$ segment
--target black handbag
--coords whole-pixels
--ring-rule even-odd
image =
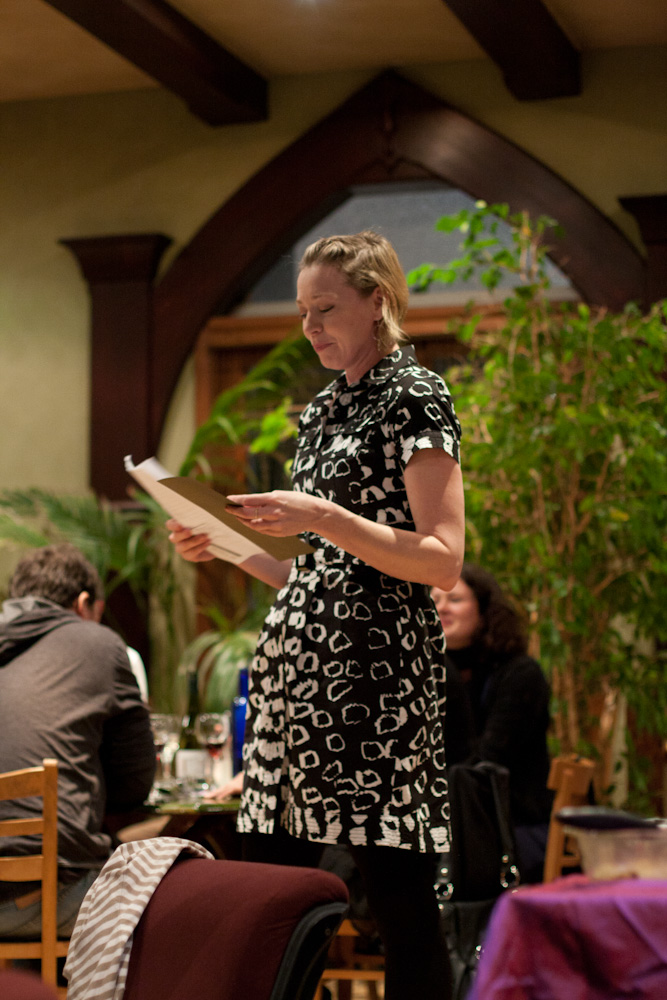
[[[481,952],[485,930],[496,899],[505,890],[518,886],[520,877],[516,862],[516,849],[512,828],[509,800],[509,772],[503,766],[487,761],[474,764],[455,764],[448,771],[452,837],[450,852],[441,855],[436,889],[443,919],[453,976],[453,1000],[463,1000],[472,983]]]

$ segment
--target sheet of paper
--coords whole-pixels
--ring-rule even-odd
[[[313,550],[297,537],[275,538],[264,536],[240,522],[232,515],[227,512],[228,502],[225,497],[198,481],[188,477],[174,477],[154,458],[148,458],[135,467],[131,456],[125,456],[125,469],[146,492],[154,498],[169,514],[195,533],[206,533],[212,541],[208,549],[218,558],[237,564],[256,554],[267,552],[280,560],[288,559]]]

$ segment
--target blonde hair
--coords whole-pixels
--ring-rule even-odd
[[[326,237],[320,239],[307,247],[299,264],[299,271],[314,265],[333,266],[343,273],[348,283],[364,297],[370,296],[377,287],[382,295],[382,318],[378,323],[377,340],[379,349],[392,349],[407,338],[400,326],[407,310],[409,293],[406,280],[395,250],[387,238],[368,230],[357,234]]]

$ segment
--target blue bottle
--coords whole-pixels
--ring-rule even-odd
[[[242,668],[239,672],[239,695],[234,698],[232,706],[232,752],[233,774],[237,774],[243,767],[243,759],[242,754],[243,750],[248,690],[248,668]]]

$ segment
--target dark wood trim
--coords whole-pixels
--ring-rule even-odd
[[[554,243],[552,256],[587,301],[616,308],[643,294],[643,260],[634,246],[598,209],[553,172],[513,144],[390,70],[372,81],[263,168],[220,208],[176,259],[158,285],[155,298],[155,338],[162,364],[154,369],[152,435],[159,436],[175,384],[200,331],[214,312],[226,313],[243,298],[272,262],[313,224],[349,196],[354,184],[429,178],[451,184],[489,202],[508,202],[512,209],[556,217],[566,229],[564,239]]]
[[[59,243],[69,248],[76,258],[86,281],[91,286],[108,283],[121,282],[134,282],[149,285],[153,282],[161,257],[172,241],[170,237],[160,234],[124,234],[98,237],[62,238]]]
[[[194,114],[210,125],[221,125],[265,120],[267,116],[267,82],[164,0],[45,0],[50,4],[184,100]]]
[[[645,299],[644,304],[647,306],[662,299],[667,299],[667,194],[647,196],[629,196],[619,198],[621,206],[636,218],[647,253]]]
[[[300,327],[300,320],[296,308],[293,315],[261,316],[213,316],[207,323],[197,340],[196,356],[204,357],[209,350],[230,350],[237,347],[260,346],[268,350]],[[445,332],[448,321],[460,316],[465,307],[439,305],[435,306],[410,306],[401,326],[412,341],[425,337],[438,337],[443,338],[451,336]],[[476,305],[475,312],[483,317],[479,328],[488,329],[502,324],[504,313],[500,305]],[[208,361],[203,361],[201,369],[202,376],[208,368]],[[207,402],[209,406],[214,401],[210,397]]]
[[[487,54],[500,68],[509,91],[519,100],[538,100],[576,96],[581,93],[580,56],[565,33],[541,0],[467,0],[443,0]]]
[[[259,357],[299,329],[300,322],[296,308],[293,315],[253,316],[214,316],[210,318],[198,337],[195,349],[196,419],[198,426],[209,417],[213,403],[221,389],[219,372],[223,370],[227,378],[231,367],[228,360],[220,366],[219,358],[233,359],[239,351],[256,349]],[[417,349],[422,341],[436,341],[457,345],[451,353],[459,353],[460,345],[455,336],[447,331],[448,321],[461,316],[463,306],[410,306],[401,326]],[[482,317],[478,327],[485,330],[497,329],[506,321],[500,305],[478,305],[474,311]],[[225,388],[237,381],[232,374]]]
[[[159,361],[152,356],[152,286],[160,258],[172,240],[160,234],[146,234],[70,239],[59,241],[75,255],[89,288],[91,299],[91,388],[90,437],[90,481],[97,494],[115,500],[127,497],[128,476],[123,467],[123,455],[132,453],[137,461],[154,453],[158,440],[152,433],[150,400],[151,371]]]

